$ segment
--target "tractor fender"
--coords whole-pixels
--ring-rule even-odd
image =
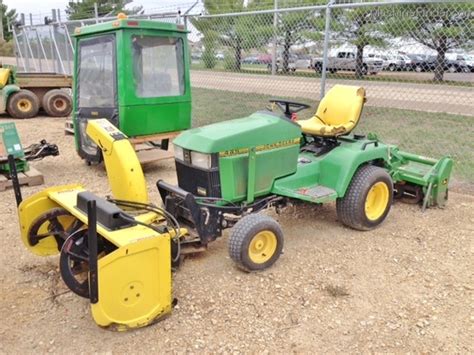
[[[388,147],[384,144],[378,142],[377,146],[371,144],[362,149],[362,145],[358,144],[343,146],[334,149],[322,159],[320,167],[320,184],[326,186],[335,190],[339,198],[344,196],[351,181],[357,170],[363,165],[375,162],[388,162]]]
[[[20,87],[16,85],[10,84],[11,85],[7,85],[1,89],[0,102],[0,114],[6,112],[6,108],[8,100],[11,94],[20,91]]]

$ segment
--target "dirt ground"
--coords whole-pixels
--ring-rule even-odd
[[[123,333],[114,332],[97,327],[91,317],[88,302],[67,291],[59,276],[57,257],[41,258],[30,254],[20,242],[13,191],[0,192],[1,269],[0,278],[0,315],[0,353],[30,353],[59,352],[63,353],[188,352],[264,353],[355,352],[474,352],[473,254],[474,220],[474,196],[464,194],[460,191],[451,193],[448,207],[444,210],[433,209],[423,213],[417,206],[395,203],[386,222],[379,228],[370,232],[358,232],[343,227],[336,221],[335,205],[293,207],[276,217],[281,224],[286,237],[284,253],[274,267],[261,273],[247,274],[235,268],[228,256],[226,235],[210,246],[207,252],[187,259],[179,271],[174,274],[174,295],[180,301],[170,317],[150,327]],[[79,182],[94,192],[103,195],[109,193],[105,171],[100,167],[88,167],[75,155],[72,137],[63,134],[64,119],[39,118],[17,123],[24,146],[44,138],[59,145],[62,155],[32,164],[47,178],[44,186],[23,188],[25,197],[48,186]],[[159,202],[155,184],[158,177],[174,182],[174,170],[172,161],[150,165],[145,172],[153,201]]]

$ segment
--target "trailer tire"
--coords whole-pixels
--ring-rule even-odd
[[[65,117],[69,116],[72,110],[72,101],[70,96],[64,90],[55,89],[47,92],[44,96],[42,102],[42,106],[48,115],[52,117]]]
[[[32,91],[23,89],[19,91],[14,93],[8,98],[7,107],[7,112],[14,118],[18,118],[23,119],[35,117],[38,113],[39,109],[39,100],[37,96]]]
[[[270,217],[260,214],[250,214],[238,221],[232,229],[228,244],[228,249],[230,257],[237,265],[241,269],[248,272],[256,271],[265,269],[273,265],[278,259],[283,249],[283,233],[278,223]]]
[[[344,196],[336,200],[337,213],[339,220],[345,225],[357,230],[369,230],[373,229],[383,222],[390,210],[393,198],[393,183],[391,177],[385,169],[371,165],[364,165],[357,170]]]

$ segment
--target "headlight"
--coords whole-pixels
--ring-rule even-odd
[[[179,160],[184,161],[184,152],[182,147],[175,145],[174,146],[174,153],[175,159]]]
[[[191,164],[195,166],[199,167],[203,169],[210,169],[211,167],[211,156],[210,154],[206,154],[193,151],[191,151]]]

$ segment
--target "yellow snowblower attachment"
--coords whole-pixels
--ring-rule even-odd
[[[133,148],[125,136],[105,119],[89,121],[87,132],[102,151],[109,181],[114,199],[107,200],[87,191],[81,185],[68,185],[48,188],[27,198],[20,203],[18,208],[22,241],[31,252],[37,255],[46,256],[60,253],[60,272],[65,284],[76,294],[90,299],[93,318],[99,326],[113,326],[120,330],[145,326],[169,314],[172,308],[171,263],[171,245],[179,242],[179,237],[187,233],[167,212],[149,203],[144,175]]]

